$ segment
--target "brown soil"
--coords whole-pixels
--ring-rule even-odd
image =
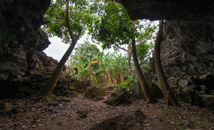
[[[172,106],[168,106],[163,103],[163,101],[159,101],[159,103],[153,104],[148,104],[143,100],[139,100],[135,99],[132,104],[126,105],[121,105],[113,107],[106,104],[101,101],[94,101],[86,98],[82,95],[75,98],[61,97],[54,97],[53,102],[48,106],[44,106],[44,101],[34,97],[25,99],[7,100],[6,102],[10,103],[15,107],[9,112],[2,113],[0,116],[0,129],[3,130],[88,130],[93,126],[99,124],[103,121],[121,114],[125,114],[129,112],[137,110],[141,110],[146,116],[142,125],[142,130],[214,130],[214,110],[202,109],[197,107],[182,103],[181,102],[182,106],[178,108]]]

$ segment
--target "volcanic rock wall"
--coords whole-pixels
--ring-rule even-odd
[[[168,77],[172,78],[186,78],[192,76],[196,76],[209,75],[214,74],[214,20],[200,21],[177,21],[173,20],[171,21],[166,21],[165,26],[163,40],[161,44],[161,58],[162,64]],[[171,84],[172,88],[175,84]]]
[[[204,106],[214,108],[214,9],[214,1],[210,0],[187,0],[189,1],[181,0],[116,0],[120,3],[123,4],[132,20],[141,19],[145,19],[156,20],[165,19],[166,21],[164,25],[164,34],[162,39],[161,48],[161,60],[163,67],[165,73],[168,79],[170,85],[176,93],[177,97],[181,100],[191,103],[195,105]],[[150,72],[149,78],[153,81],[157,83],[157,78],[152,77]]]
[[[161,46],[161,59],[162,63],[165,73],[168,78],[168,82],[172,88],[176,93],[178,99],[191,103],[195,105],[204,106],[214,108],[214,47],[214,20],[210,19],[205,21],[182,21],[176,20],[166,21],[165,26],[163,39]],[[207,100],[211,100],[212,103],[210,105]]]
[[[47,9],[50,5],[51,0],[1,0],[0,3],[0,57],[0,99],[7,98],[21,98],[32,95],[39,91],[45,84],[54,70],[58,63],[57,61],[52,58],[47,56],[43,51],[49,46],[50,42],[46,33],[41,29],[41,25],[42,25],[48,22],[44,20],[44,15]],[[55,90],[56,90],[54,94],[64,96],[77,96],[77,92],[84,92],[86,87],[91,85],[89,81],[81,82],[71,78],[69,75],[62,73]]]
[[[42,51],[47,48],[50,43],[47,35],[40,29],[41,25],[45,24],[44,14],[50,4],[50,0],[1,0],[0,3],[0,60],[0,98],[10,97],[15,95],[19,97],[26,96],[23,94],[18,94],[16,93],[19,88],[24,86],[24,81],[28,81],[30,83],[37,82],[35,78],[36,76],[38,79],[38,75],[42,76],[51,74],[57,64],[57,61],[51,58],[46,56]]]

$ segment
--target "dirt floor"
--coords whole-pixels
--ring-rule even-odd
[[[182,103],[181,107],[177,108],[170,106],[165,105],[162,100],[155,104],[148,104],[143,100],[139,100],[135,99],[132,104],[126,105],[121,105],[114,107],[108,105],[102,101],[94,101],[86,98],[82,95],[78,95],[80,96],[74,98],[62,97],[57,96],[53,98],[53,102],[48,106],[44,106],[44,101],[38,98],[34,97],[23,99],[9,100],[3,100],[0,102],[7,102],[9,108],[13,108],[9,111],[6,111],[0,115],[0,129],[3,130],[88,130],[94,125],[98,124],[107,119],[136,110],[141,110],[147,116],[142,125],[142,130],[214,130],[214,111],[197,107]]]

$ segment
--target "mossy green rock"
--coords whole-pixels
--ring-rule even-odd
[[[105,95],[105,91],[103,89],[96,87],[87,87],[86,89],[85,96],[86,98],[93,99],[98,96],[104,96]]]

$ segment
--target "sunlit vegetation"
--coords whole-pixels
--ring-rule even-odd
[[[46,85],[46,93],[50,96],[53,91],[59,78],[62,68],[66,61],[69,59],[67,67],[70,71],[70,75],[74,78],[81,81],[88,80],[95,84],[108,85],[116,85],[119,87],[129,86],[130,82],[135,80],[139,81],[142,90],[145,96],[145,98],[148,102],[152,103],[156,102],[156,98],[151,91],[144,73],[144,68],[149,68],[148,57],[153,50],[154,33],[157,27],[146,20],[142,21],[132,21],[128,15],[124,7],[114,1],[105,1],[93,0],[89,1],[85,0],[66,1],[62,0],[57,0],[52,2],[50,9],[47,12],[46,18],[51,22],[45,26],[46,32],[50,33],[50,35],[62,38],[63,42],[71,44],[69,48],[64,55]],[[104,51],[100,52],[96,47],[96,45],[92,45],[88,42],[83,44],[77,48],[75,54],[69,57],[81,36],[86,33],[92,37],[92,41],[96,41],[101,44]],[[106,48],[113,48],[116,50],[120,49],[125,50],[128,54],[127,56],[117,53],[109,53],[105,54],[104,52]],[[128,48],[122,48],[125,44]]]
[[[131,81],[129,73],[127,63],[128,65],[128,58],[126,54],[122,54],[121,52],[115,53],[117,52],[110,53],[106,53],[105,55],[104,51],[100,51],[97,47],[97,46],[88,42],[86,42],[75,49],[75,54],[71,56],[66,65],[70,72],[70,75],[74,78],[81,81],[87,80],[91,80],[93,84],[108,85],[112,86],[113,85],[117,85],[126,83]]]
[[[68,60],[66,65],[72,78],[82,81],[87,80],[91,80],[92,84],[109,85],[118,85],[124,87],[124,84],[130,83],[133,80],[137,81],[137,77],[132,78],[128,69],[128,63],[132,70],[135,68],[133,63],[132,58],[128,58],[132,53],[121,53],[121,45],[126,44],[127,48],[122,48],[131,51],[130,40],[133,35],[136,35],[137,40],[137,53],[139,62],[142,68],[150,68],[148,57],[149,58],[153,49],[154,31],[155,33],[156,26],[151,24],[149,21],[136,21],[136,34],[132,32],[132,23],[124,8],[121,5],[111,1],[106,1],[104,2],[96,0],[92,0],[90,1],[70,1],[69,20],[71,27],[72,32],[77,34],[79,29],[81,29],[82,36],[87,29],[88,35],[92,36],[93,41],[98,41],[99,44],[101,44],[104,50],[100,51],[95,44],[91,44],[90,42],[81,43],[78,47],[75,48],[75,52]],[[52,2],[51,6],[47,12],[46,18],[50,21],[45,27],[46,32],[48,32],[50,36],[57,36],[62,38],[63,42],[67,43],[71,43],[72,41],[67,30],[66,24],[65,13],[64,15],[65,7],[65,1],[58,1]],[[113,53],[104,53],[106,48],[110,48],[114,47],[117,51]]]

